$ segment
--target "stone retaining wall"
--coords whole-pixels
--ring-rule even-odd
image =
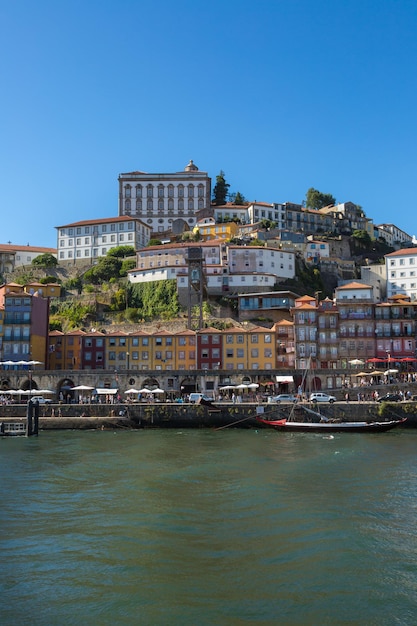
[[[261,416],[273,419],[289,417],[292,405],[282,405],[247,403],[236,405],[229,403],[219,403],[215,409],[193,404],[158,404],[106,405],[50,405],[40,407],[39,427],[44,430],[57,429],[116,428],[219,428],[232,425],[241,428],[261,427],[255,417],[262,411]],[[349,421],[380,421],[408,417],[406,427],[417,427],[417,402],[387,403],[380,404],[373,402],[338,402],[334,404],[323,404],[319,406],[320,412],[327,417],[343,419]],[[24,420],[26,416],[26,405],[9,405],[1,408],[1,421],[17,421]]]

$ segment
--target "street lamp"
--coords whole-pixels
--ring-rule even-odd
[[[129,370],[130,362],[130,356],[129,352],[126,352],[127,364],[127,370]]]

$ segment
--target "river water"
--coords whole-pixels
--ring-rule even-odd
[[[0,624],[7,625],[245,625],[301,624],[415,625],[417,621],[417,431],[395,431],[379,434],[336,434],[330,439],[318,434],[288,434],[270,430],[227,430],[83,431],[42,432],[38,438],[7,438],[0,441],[0,592]]]

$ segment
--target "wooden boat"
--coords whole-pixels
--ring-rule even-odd
[[[322,433],[335,432],[385,432],[393,429],[405,422],[407,418],[385,421],[349,421],[337,418],[331,419],[321,414],[318,410],[317,406],[313,409],[301,404],[297,403],[292,406],[290,414],[288,418],[273,419],[269,420],[263,418],[257,417],[257,421],[267,426],[280,430],[290,432],[318,432]],[[303,386],[311,364],[311,359],[309,359],[309,363],[304,373],[302,384]],[[298,416],[302,410],[303,414],[300,420]]]
[[[269,420],[257,417],[257,421],[265,425],[282,431],[293,432],[318,432],[322,433],[335,432],[385,432],[391,430],[404,423],[407,418],[400,419],[381,422],[370,422],[362,421],[354,422],[350,421],[332,420],[324,418],[319,414],[315,414],[320,416],[320,421],[294,421],[286,418],[274,420]]]

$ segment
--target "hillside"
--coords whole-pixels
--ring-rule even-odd
[[[168,308],[164,314],[164,306],[146,306],[145,310],[155,311],[159,308],[161,314],[153,316],[149,313],[143,314],[136,298],[132,300],[132,287],[125,278],[113,278],[99,284],[91,284],[84,275],[93,267],[90,263],[66,262],[46,269],[30,265],[20,268],[7,277],[7,282],[29,283],[45,280],[61,283],[63,290],[62,298],[51,301],[51,329],[58,329],[66,332],[74,328],[109,330],[122,330],[129,333],[138,328],[154,332],[161,328],[177,331],[187,328],[189,318],[186,312],[177,303],[177,314],[173,315],[171,296],[161,294]],[[327,272],[315,265],[306,265],[299,253],[296,257],[296,276],[277,285],[275,290],[289,290],[302,295],[306,294],[311,295],[318,291],[322,297],[332,297],[340,277],[331,272]],[[360,277],[360,266],[366,263],[380,260],[393,249],[380,242],[372,242],[372,249],[362,240],[351,237],[329,239],[329,246],[331,255],[338,258],[350,259],[355,262],[356,274],[348,277],[354,279]],[[225,298],[213,298],[204,303],[204,319],[207,326],[224,327],[238,324],[235,308],[236,302]],[[138,301],[155,296],[160,287],[156,290],[151,283],[134,288],[143,290]],[[268,320],[254,319],[253,324],[268,325]]]

